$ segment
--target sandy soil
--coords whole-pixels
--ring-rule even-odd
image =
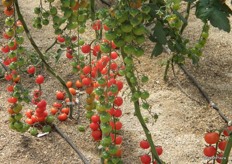
[[[204,143],[203,136],[206,130],[219,128],[224,125],[223,121],[213,109],[209,108],[207,104],[197,90],[180,70],[176,68],[177,81],[171,72],[168,73],[169,77],[168,83],[163,81],[163,75],[165,67],[163,64],[167,58],[167,54],[152,59],[148,58],[153,46],[149,41],[147,45],[146,55],[140,59],[141,63],[138,67],[140,72],[145,72],[151,79],[149,83],[144,87],[149,89],[151,95],[149,101],[152,106],[152,112],[158,113],[159,117],[156,122],[149,117],[148,124],[156,145],[163,145],[164,152],[161,158],[168,163],[175,164],[197,164],[205,162],[203,154]],[[8,115],[6,111],[7,107],[6,99],[9,95],[5,90],[7,82],[1,79],[0,84],[0,120],[0,163],[5,164],[30,164],[34,163],[41,164],[82,164],[81,160],[68,144],[55,132],[41,138],[36,138],[27,133],[22,134],[12,131],[8,128]],[[209,40],[204,50],[204,55],[198,65],[186,64],[186,68],[193,74],[208,94],[219,107],[226,116],[231,119],[232,115],[232,105],[231,101],[232,97],[232,64],[232,34],[223,32],[211,27]],[[139,156],[145,153],[139,146],[139,141],[145,138],[142,129],[133,114],[133,107],[127,98],[122,108],[124,114],[121,119],[123,126],[122,134],[124,138],[122,146],[124,152],[122,157],[125,164],[139,164]],[[86,132],[82,133],[77,130],[78,125],[88,126],[88,122],[84,117],[84,109],[79,108],[78,111],[81,116],[78,122],[70,120],[64,123],[57,123],[59,128],[61,128],[72,140],[89,161],[92,164],[96,164],[100,163],[98,156],[97,144],[93,142],[90,136],[90,129],[86,127]],[[55,98],[53,93],[61,88],[57,81],[48,75],[46,75],[46,83],[43,87],[44,91],[44,96],[51,105]],[[36,42],[41,47],[48,47],[49,43],[54,39],[51,28],[46,28],[41,36],[41,31],[32,29],[32,36],[36,38]],[[25,0],[20,5],[28,23],[33,19],[32,8],[38,5],[38,1]],[[202,24],[191,15],[189,27],[186,30],[185,35],[191,39],[197,38],[197,32]],[[71,79],[75,81],[75,75],[69,73],[70,69],[62,69],[69,65],[69,61],[62,58],[60,63],[56,64],[57,72],[62,73],[65,80]],[[31,81],[31,79],[24,79],[30,89],[36,88]],[[182,89],[193,98],[199,100],[197,102],[189,98],[180,90],[179,85],[181,85]],[[84,38],[90,37],[94,31],[88,30]],[[3,25],[2,14],[0,17],[0,25]],[[147,117],[149,112],[143,111],[143,115]],[[29,109],[31,106],[25,105],[25,109]],[[0,45],[5,41],[0,39]],[[27,46],[30,50],[30,46]]]

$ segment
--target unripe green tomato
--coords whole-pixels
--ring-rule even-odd
[[[143,91],[145,92],[142,92],[140,96],[142,100],[143,99],[147,99],[149,97],[149,93],[147,91]]]
[[[92,111],[87,111],[86,114],[86,118],[89,119],[94,115],[94,112]]]
[[[49,24],[49,20],[47,19],[43,19],[42,22],[42,24],[46,26],[47,25]]]
[[[25,51],[25,48],[21,46],[18,46],[17,51],[17,53],[21,54],[22,53]]]
[[[112,40],[116,39],[117,35],[116,36],[116,32],[112,31],[107,31],[105,34],[105,38],[108,40]]]
[[[135,76],[131,76],[133,77],[130,77],[130,81],[132,84],[136,84],[137,82],[137,80]]]
[[[8,42],[8,46],[11,47],[13,47],[15,43],[14,44],[14,40],[13,42],[12,40]]]
[[[22,119],[23,115],[21,113],[17,113],[14,117],[14,118],[16,121],[20,121]]]
[[[141,79],[142,83],[144,83],[148,82],[149,78],[148,77],[144,75]]]
[[[143,35],[135,37],[135,41],[139,44],[143,44],[145,41],[145,37],[146,36]]]
[[[140,24],[141,23],[137,17],[133,17],[135,18],[130,19],[130,24],[134,27]]]
[[[71,0],[61,0],[62,6],[63,7],[70,7],[70,4]]]
[[[43,19],[44,18],[48,18],[50,15],[49,11],[44,11],[42,14]]]
[[[35,136],[39,133],[38,132],[37,128],[32,127],[30,130],[30,134],[33,136]]]
[[[85,27],[79,27],[78,31],[81,35],[82,34],[85,32]]]
[[[103,147],[107,147],[111,144],[112,140],[110,136],[106,136],[108,137],[103,137],[100,143]]]
[[[116,154],[118,149],[115,145],[110,145],[109,148],[108,152],[112,155]]]
[[[42,28],[42,24],[40,22],[39,24],[35,24],[35,28],[40,29]]]
[[[139,15],[140,10],[132,8],[131,9],[130,7],[129,12],[132,17],[135,17],[138,13]]]
[[[34,10],[35,15],[36,14],[40,14],[41,12],[41,11],[40,7],[35,7]]]
[[[50,8],[50,14],[53,16],[57,15],[57,8],[53,6],[53,7]]]
[[[19,34],[23,33],[24,31],[24,29],[22,25],[20,25],[16,27],[16,33]]]
[[[122,32],[127,33],[131,32],[133,28],[133,26],[127,22],[123,24],[120,26],[120,27],[122,31]]]
[[[42,129],[42,133],[43,131],[44,133],[47,132],[51,132],[52,129],[50,125],[44,125]]]
[[[111,50],[111,49],[110,45],[106,43],[102,43],[101,45],[100,43],[100,48],[101,52],[105,53],[109,53]]]
[[[99,87],[95,89],[94,92],[96,95],[100,96],[104,94],[104,89]]]
[[[62,30],[59,28],[54,30],[56,31],[54,33],[57,35],[62,34]]]
[[[121,38],[119,37],[115,39],[114,42],[117,47],[122,47],[126,44],[124,40]]]
[[[10,37],[13,37],[15,33],[14,29],[12,28],[8,28],[5,30],[6,34]]]
[[[101,130],[104,135],[108,134],[112,131],[112,127],[108,124],[105,123],[100,125]]]
[[[109,113],[105,112],[104,112],[100,114],[100,119],[101,123],[106,123],[110,121],[111,117]]]
[[[23,44],[24,40],[25,39],[21,36],[17,36],[16,39],[16,43],[19,44]]]
[[[123,37],[125,42],[130,43],[135,39],[135,36],[131,33],[126,34],[124,37]]]
[[[65,10],[64,13],[64,18],[69,19],[67,18],[71,17],[72,13],[72,9],[71,11],[69,8]]]
[[[125,56],[124,62],[127,64],[133,64],[133,59],[131,57],[127,56],[126,58]]]
[[[145,109],[149,109],[150,105],[149,104],[144,102],[142,105],[142,108]]]
[[[23,126],[22,122],[18,121],[14,122],[14,127],[16,130],[20,130]]]
[[[141,8],[143,13],[147,14],[151,11],[151,7],[147,5],[146,6],[142,6],[142,8]]]
[[[110,154],[108,152],[104,151],[101,153],[101,157],[104,159],[106,159],[110,158]]]
[[[144,50],[142,48],[138,47],[137,49],[136,47],[134,54],[136,57],[140,57],[144,55]]]
[[[21,132],[23,132],[23,133],[27,131],[30,127],[31,126],[25,123],[23,123],[23,126]]]
[[[5,25],[8,26],[13,26],[14,22],[14,18],[12,17],[7,17],[5,20]]]
[[[10,51],[8,54],[9,59],[10,58],[13,58],[17,56],[17,53],[14,51]]]

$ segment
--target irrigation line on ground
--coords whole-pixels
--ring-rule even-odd
[[[198,89],[202,96],[203,96],[210,106],[211,107],[216,110],[221,117],[227,124],[231,124],[231,122],[221,111],[215,103],[211,100],[207,94],[203,89],[201,86],[193,76],[193,75],[190,74],[183,65],[179,64],[178,65],[185,74],[189,79]]]
[[[80,151],[74,144],[71,140],[72,139],[68,138],[69,137],[65,135],[61,130],[62,129],[60,129],[55,125],[53,125],[58,134],[71,146],[78,155],[84,164],[91,164],[89,162],[85,157]]]

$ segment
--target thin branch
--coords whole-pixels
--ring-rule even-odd
[[[191,80],[193,84],[197,87],[199,91],[212,108],[216,110],[223,120],[227,123],[229,123],[229,119],[222,113],[215,103],[211,100],[207,94],[203,89],[199,83],[197,81],[186,69],[183,65],[178,64],[178,65],[184,73],[188,76],[189,80]]]
[[[102,3],[108,6],[109,8],[111,5],[109,3],[104,0],[100,0],[101,2]]]
[[[58,134],[69,144],[78,155],[83,162],[85,164],[91,164],[89,162],[85,157],[80,151],[74,144],[71,140],[71,139],[67,137],[69,136],[67,136],[63,133],[61,129],[60,129],[55,125],[53,125]]]

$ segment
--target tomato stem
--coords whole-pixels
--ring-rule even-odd
[[[150,145],[152,154],[152,158],[155,159],[158,164],[162,164],[164,163],[159,157],[156,151],[154,143],[152,139],[151,133],[148,128],[145,122],[141,113],[140,104],[139,105],[139,100],[136,100],[135,102],[134,100],[135,115],[138,119],[142,127],[144,132],[145,132],[146,137]],[[135,86],[131,83],[129,78],[126,76],[125,76],[127,83],[128,84],[130,89],[133,94],[136,90]],[[125,57],[126,59],[126,55],[124,51],[122,50],[121,49],[121,53],[124,61]]]

